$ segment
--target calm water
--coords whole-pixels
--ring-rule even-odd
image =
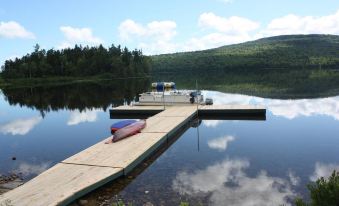
[[[203,120],[198,128],[190,127],[169,147],[147,161],[125,178],[121,178],[83,197],[93,204],[113,203],[119,199],[139,205],[150,202],[156,205],[179,205],[180,201],[187,201],[194,205],[236,205],[270,205],[289,204],[295,195],[307,196],[306,183],[319,177],[329,175],[333,169],[339,169],[339,96],[326,98],[291,100],[268,99],[237,94],[228,94],[215,91],[204,91],[205,96],[213,98],[216,104],[259,104],[267,107],[266,121],[232,120]],[[0,173],[5,175],[11,172],[21,173],[26,181],[64,159],[109,136],[109,126],[118,120],[109,119],[108,107],[131,102],[136,94],[147,89],[149,82],[139,82],[132,86],[128,86],[119,92],[116,86],[108,87],[101,85],[83,85],[1,91],[0,99]],[[12,157],[18,159],[13,162]]]

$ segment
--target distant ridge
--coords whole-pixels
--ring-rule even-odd
[[[166,71],[218,70],[251,69],[273,68],[286,69],[306,69],[319,68],[339,69],[339,35],[326,35],[312,34],[310,35],[284,35],[265,38],[238,44],[224,46],[212,49],[190,52],[184,52],[169,54],[165,54],[152,56],[153,68],[153,72]]]

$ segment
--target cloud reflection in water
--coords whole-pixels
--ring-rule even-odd
[[[221,151],[225,151],[227,148],[228,143],[234,140],[235,138],[232,136],[223,136],[225,137],[215,138],[217,139],[212,139],[208,141],[208,145],[211,149],[215,149]]]
[[[206,127],[212,128],[216,128],[218,126],[222,123],[222,120],[204,120],[203,123]]]
[[[287,174],[292,185],[295,186],[299,185],[300,181],[300,178],[297,176],[296,176],[295,172],[290,169]]]
[[[315,164],[315,168],[314,173],[310,176],[310,180],[312,181],[316,181],[318,178],[322,177],[327,178],[331,175],[334,170],[339,171],[339,165],[337,164],[327,164],[319,162],[316,162]]]
[[[43,117],[37,116],[35,117],[28,118],[22,119],[17,119],[13,121],[0,125],[0,132],[6,135],[6,134],[17,135],[24,135],[31,131],[35,126],[41,122],[42,118]]]
[[[84,122],[93,122],[97,121],[97,113],[101,110],[86,110],[81,112],[79,111],[72,111],[70,114],[69,121],[68,119],[67,125],[77,125]]]
[[[267,107],[267,109],[277,116],[282,116],[289,119],[293,119],[300,116],[324,115],[332,117],[337,120],[339,120],[339,96],[325,98],[309,99],[287,100],[271,99],[267,99],[245,95],[237,94],[231,94],[213,91],[203,91],[203,95],[206,97],[212,98],[215,105],[226,104],[236,104],[240,105],[253,104],[259,104]]]
[[[250,166],[249,160],[239,159],[227,159],[223,161],[210,166],[205,169],[192,172],[179,172],[172,183],[172,188],[181,194],[196,195],[209,195],[209,205],[247,206],[267,206],[284,204],[285,205],[290,205],[287,199],[294,196],[292,191],[290,182],[281,178],[268,176],[266,172],[262,171],[255,177],[250,177],[243,171]]]

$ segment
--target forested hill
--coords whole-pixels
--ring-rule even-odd
[[[321,68],[334,68],[339,69],[339,36],[333,35],[285,35],[280,36],[265,38],[254,41],[238,44],[220,47],[218,48],[200,51],[158,55],[152,56],[153,68],[153,72],[166,71],[182,71],[186,70],[190,71],[223,70],[244,69],[248,70],[261,69],[275,69],[289,68],[298,69]]]
[[[49,49],[49,50],[40,49],[39,45],[37,44],[33,52],[14,60],[7,60],[2,67],[1,76],[6,79],[11,79],[18,78],[25,79],[49,77],[78,77],[98,75],[102,75],[108,77],[121,77],[144,76],[149,74],[151,67],[150,58],[142,54],[141,50],[136,50],[131,51],[126,48],[120,48],[122,47],[113,45],[108,48],[106,48],[101,45],[94,47],[87,46],[83,47],[77,45],[73,48],[68,48],[60,50]]]

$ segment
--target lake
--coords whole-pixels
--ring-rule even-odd
[[[182,202],[188,202],[192,205],[232,205],[278,205],[282,204],[289,205],[296,195],[308,198],[307,184],[322,176],[327,176],[335,169],[339,170],[339,96],[308,99],[274,99],[238,94],[233,94],[216,91],[203,90],[203,96],[213,98],[215,104],[243,104],[264,105],[267,109],[266,120],[201,120],[187,127],[173,142],[168,148],[163,148],[128,175],[108,184],[81,198],[87,200],[90,204],[99,205],[111,204],[120,200],[138,205],[178,205]],[[149,90],[150,80],[127,81],[121,80],[112,84],[94,83],[15,89],[3,89],[0,94],[0,174],[7,175],[14,173],[26,181],[34,177],[55,164],[109,136],[109,128],[111,124],[120,120],[110,119],[108,109],[113,106],[128,104],[137,100],[137,94]]]

